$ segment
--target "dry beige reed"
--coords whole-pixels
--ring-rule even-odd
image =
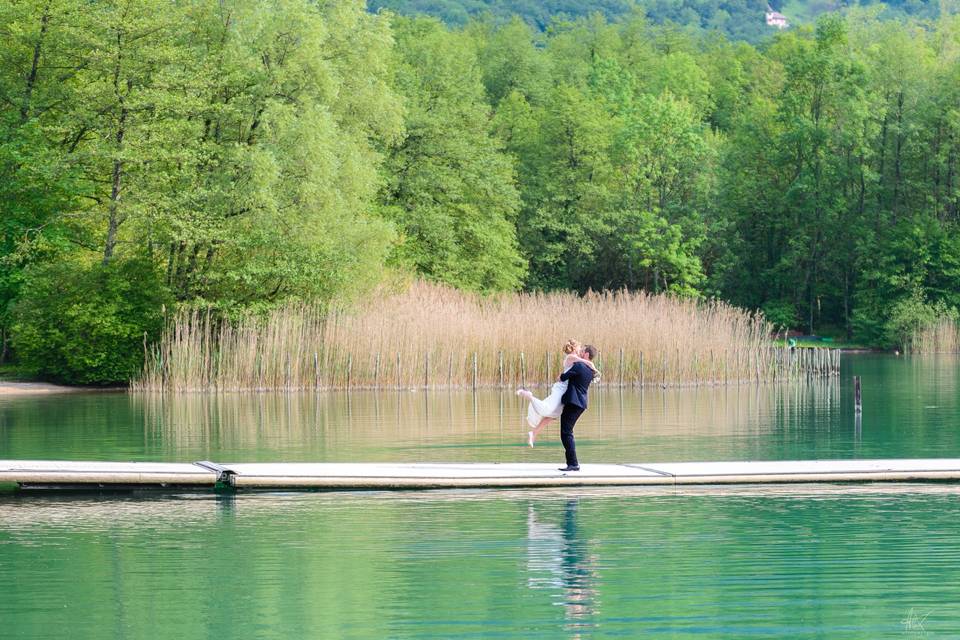
[[[945,316],[932,323],[922,327],[912,334],[909,344],[909,352],[917,354],[953,354],[960,353],[960,322],[955,317]]]
[[[324,314],[316,307],[300,304],[282,307],[263,317],[250,315],[238,321],[216,321],[207,313],[185,310],[174,315],[159,343],[148,350],[143,376],[133,383],[134,389],[186,391],[215,390],[288,390],[322,388],[376,388],[504,386],[532,386],[552,381],[560,373],[562,344],[570,337],[598,347],[603,384],[646,385],[712,384],[831,373],[836,365],[835,352],[802,350],[795,355],[785,348],[775,348],[769,337],[773,327],[761,317],[720,302],[626,292],[593,293],[582,297],[569,293],[512,293],[485,297],[419,281],[402,292],[373,296],[366,304],[334,307]]]

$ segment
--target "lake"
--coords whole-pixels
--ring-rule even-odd
[[[960,631],[960,484],[854,485],[480,491],[211,494],[0,494],[0,572],[7,586],[0,598],[0,638],[508,638],[665,637],[852,638],[955,637]],[[117,393],[0,397],[0,458],[193,461],[444,461],[563,462],[554,428],[534,448],[526,447],[521,401],[508,391],[485,390],[477,393],[434,391],[159,396]],[[602,387],[591,392],[591,408],[576,427],[582,463],[805,458],[960,457],[960,359],[844,356],[840,378],[806,384],[633,390]],[[854,418],[851,376],[863,377],[863,420]]]

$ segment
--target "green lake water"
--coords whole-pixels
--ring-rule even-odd
[[[93,495],[0,493],[0,638],[635,638],[960,638],[960,484],[851,485],[506,491]],[[291,461],[446,461],[563,462],[554,429],[533,450],[525,445],[521,402],[508,392],[397,391],[290,395],[161,396],[103,393],[0,398],[0,459]],[[582,463],[752,459],[960,457],[960,359],[857,356],[844,358],[839,381],[803,385],[635,391],[603,388],[592,390],[590,409],[576,428]],[[864,410],[860,423],[854,417],[851,376],[862,375]]]

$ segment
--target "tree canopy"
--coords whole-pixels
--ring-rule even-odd
[[[4,356],[10,337],[17,353],[30,358],[57,324],[34,311],[61,295],[63,313],[90,314],[84,299],[102,283],[98,305],[115,310],[115,320],[97,328],[99,344],[128,344],[134,334],[159,330],[149,304],[207,306],[226,314],[297,300],[324,302],[356,296],[394,274],[409,274],[475,291],[628,289],[722,298],[806,332],[830,331],[877,344],[895,339],[904,320],[960,307],[960,18],[889,21],[876,6],[823,16],[815,26],[784,30],[760,48],[719,34],[658,24],[636,11],[614,22],[599,15],[551,20],[546,32],[518,16],[504,22],[482,19],[452,28],[435,19],[370,13],[359,1],[207,0],[172,5],[154,0],[0,2],[0,327]],[[117,280],[144,278],[142,304],[119,304],[131,289]],[[101,381],[129,369],[128,362],[105,373],[57,375]],[[89,339],[95,323],[76,322],[77,340]],[[64,353],[45,359],[66,371]]]

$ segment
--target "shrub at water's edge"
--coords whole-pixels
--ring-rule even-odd
[[[902,348],[905,352],[917,354],[946,353],[960,353],[960,316],[957,309],[947,306],[943,301],[927,302],[919,289],[909,297],[893,305],[886,325],[888,345]]]
[[[787,375],[796,367],[787,350],[774,348],[769,338],[772,327],[764,318],[722,303],[630,292],[590,294],[582,297],[570,293],[475,295],[420,281],[401,293],[378,295],[355,307],[335,307],[323,314],[315,305],[287,305],[261,317],[249,315],[235,321],[217,320],[205,312],[184,310],[172,318],[159,342],[149,350],[143,374],[132,386],[142,390],[209,390],[402,387],[538,384],[553,380],[560,371],[560,345],[570,337],[596,345],[602,351],[598,361],[606,383],[680,384],[717,383],[747,379],[769,380]]]
[[[142,367],[144,340],[158,338],[163,325],[162,308],[169,300],[152,264],[147,260],[131,259],[112,263],[87,265],[75,262],[52,262],[37,267],[28,273],[19,301],[14,309],[14,345],[23,371],[53,381],[95,385],[126,384]]]

